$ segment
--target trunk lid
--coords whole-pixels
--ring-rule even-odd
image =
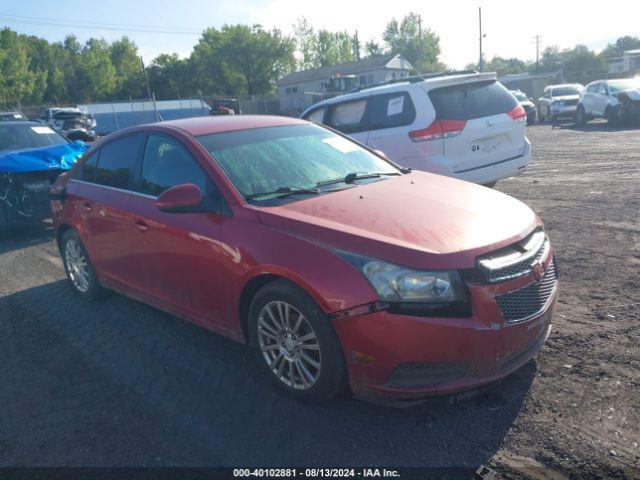
[[[525,121],[514,120],[508,113],[519,107],[517,99],[503,86],[496,80],[489,79],[437,88],[430,91],[429,95],[435,107],[437,118],[440,122],[457,122],[464,125],[462,129],[455,129],[448,136],[446,130],[443,141],[444,155],[450,161],[453,172],[460,174],[523,155],[525,148]]]

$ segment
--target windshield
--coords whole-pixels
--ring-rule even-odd
[[[46,147],[64,144],[68,143],[67,139],[47,126],[41,125],[4,125],[0,124],[0,152],[25,149],[30,149]]]
[[[397,168],[351,141],[317,125],[293,125],[245,130],[199,136],[198,140],[220,166],[240,193],[246,198],[250,199],[266,192],[306,189],[315,189],[328,182],[343,178],[350,174],[374,173],[395,175],[401,173]],[[367,180],[375,181],[381,178]]]
[[[526,101],[528,100],[527,96],[523,93],[519,91],[512,91],[513,95],[520,101]]]
[[[572,86],[569,86],[565,87],[561,87],[553,88],[552,91],[552,95],[553,97],[560,96],[579,95],[580,94],[580,90],[576,87]]]
[[[636,89],[640,88],[640,80],[629,79],[627,80],[619,80],[609,81],[610,88],[613,93],[631,89]]]

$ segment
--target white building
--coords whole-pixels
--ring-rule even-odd
[[[630,50],[624,51],[622,57],[612,59],[608,60],[608,72],[610,75],[633,76],[633,74],[640,73],[640,49]]]
[[[326,86],[331,78],[350,75],[358,76],[360,86],[368,86],[394,79],[404,78],[408,76],[413,68],[411,64],[399,54],[386,54],[348,63],[291,73],[280,79],[277,83],[281,111],[285,114],[299,114],[307,107],[319,101],[326,90]]]

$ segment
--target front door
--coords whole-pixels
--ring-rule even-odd
[[[223,314],[222,284],[220,241],[223,217],[212,213],[169,213],[160,211],[155,204],[157,197],[169,187],[186,183],[192,183],[198,186],[207,199],[219,195],[206,173],[192,154],[178,139],[164,134],[151,133],[148,137],[136,183],[137,193],[133,193],[130,202],[132,247],[134,251],[138,282],[152,300],[171,310],[184,313],[204,324],[218,323]]]

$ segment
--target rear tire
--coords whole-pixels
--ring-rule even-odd
[[[60,248],[65,271],[73,290],[79,295],[87,300],[93,300],[99,297],[103,294],[103,289],[98,280],[88,254],[79,236],[75,230],[69,229],[64,234],[61,241]]]
[[[256,295],[251,303],[248,322],[250,343],[259,367],[280,390],[293,399],[309,403],[319,403],[328,401],[346,389],[348,383],[344,356],[339,339],[331,324],[330,320],[308,294],[298,287],[285,280],[278,280],[264,286]]]

